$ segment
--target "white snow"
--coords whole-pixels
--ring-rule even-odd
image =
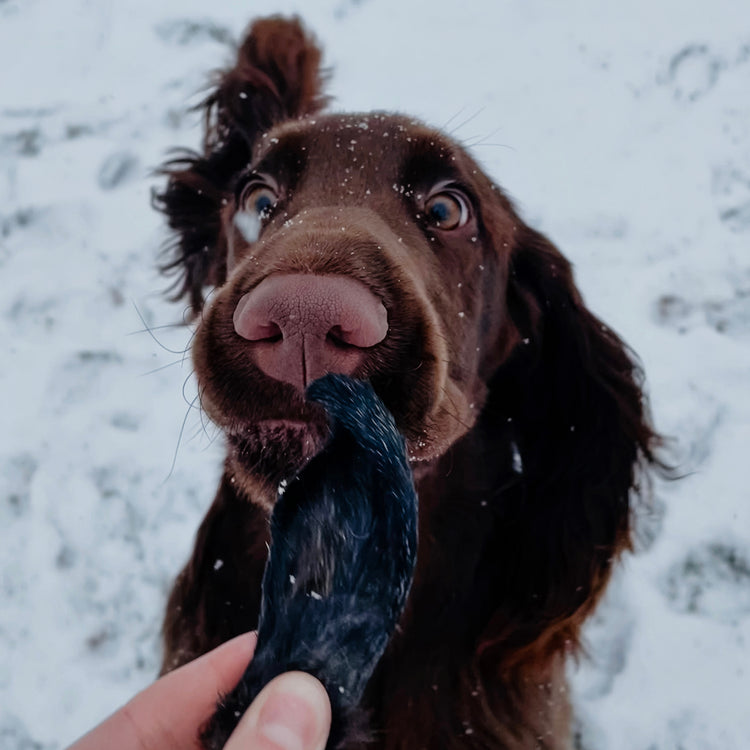
[[[673,441],[686,478],[676,484],[656,484],[657,509],[642,513],[639,552],[626,561],[588,632],[590,658],[572,670],[584,748],[597,750],[746,750],[750,736],[750,497],[746,477],[750,429],[750,4],[740,0],[633,0],[626,2],[523,0],[483,4],[407,3],[395,0],[322,0],[316,3],[276,2],[271,12],[301,12],[325,46],[337,108],[401,110],[442,126],[467,143],[492,175],[517,199],[526,218],[552,237],[573,261],[588,304],[627,339],[645,363],[656,423]],[[174,146],[198,146],[200,116],[187,108],[199,101],[210,72],[230,60],[226,45],[262,7],[230,0],[92,3],[87,0],[0,0],[0,387],[3,421],[0,433],[0,748],[62,748],[156,676],[160,620],[169,584],[188,554],[195,531],[212,497],[221,463],[221,439],[196,409],[183,305],[164,301],[165,282],[153,269],[165,228],[148,204],[154,169]]]

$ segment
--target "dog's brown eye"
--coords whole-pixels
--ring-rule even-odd
[[[278,201],[278,194],[272,187],[256,183],[248,186],[243,193],[241,201],[241,206],[243,210],[264,219],[268,217]]]
[[[452,190],[438,193],[433,195],[426,201],[424,211],[427,218],[439,229],[448,230],[459,228],[465,225],[469,219],[470,213],[468,201],[460,192]]]

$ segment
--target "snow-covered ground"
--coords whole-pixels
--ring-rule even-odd
[[[164,281],[153,271],[164,228],[148,204],[154,169],[171,146],[198,144],[198,116],[187,112],[212,70],[228,60],[227,45],[256,13],[299,10],[317,32],[335,72],[330,86],[340,109],[395,108],[455,130],[498,181],[516,197],[526,217],[555,239],[576,264],[580,284],[590,305],[634,346],[646,366],[656,423],[669,435],[687,476],[677,484],[656,486],[657,508],[643,519],[639,554],[626,561],[589,633],[590,659],[573,672],[585,750],[746,750],[750,744],[750,493],[744,474],[750,455],[750,4],[745,0],[569,0],[509,0],[468,3],[389,0],[247,3],[230,0],[135,0],[120,3],[85,0],[0,0],[0,536],[0,748],[48,750],[64,746],[155,677],[158,662],[158,632],[166,589],[187,554],[196,528],[212,496],[220,462],[221,442],[190,405],[195,395],[186,350],[191,331],[178,325],[184,310],[163,300]]]

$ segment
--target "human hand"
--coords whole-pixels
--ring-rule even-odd
[[[228,693],[239,680],[255,649],[256,634],[245,634],[228,642],[211,652],[163,677],[140,693],[101,724],[71,746],[69,750],[180,750],[199,749],[198,735],[202,726],[215,710],[218,694]],[[260,693],[242,718],[224,750],[323,750],[327,740],[331,719],[330,704],[325,690],[319,681],[303,672],[289,672],[276,677]]]

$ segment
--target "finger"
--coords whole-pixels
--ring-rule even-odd
[[[139,720],[146,736],[153,734],[161,741],[153,750],[161,750],[165,747],[163,737],[172,739],[181,748],[194,746],[198,729],[213,713],[219,694],[229,692],[239,680],[253,655],[257,638],[255,632],[238,637],[157,681],[151,688],[135,696],[128,705],[131,714]]]
[[[239,724],[224,750],[324,750],[331,725],[331,707],[326,691],[320,682],[310,675],[302,672],[289,672],[281,675],[270,682],[261,692],[243,716]]]
[[[181,750],[198,747],[197,736],[200,728],[213,712],[219,695],[230,691],[239,680],[254,652],[257,637],[256,633],[248,633],[237,637],[205,655],[165,676],[140,693],[103,723],[72,746],[69,750],[97,750],[109,746],[124,750]]]

